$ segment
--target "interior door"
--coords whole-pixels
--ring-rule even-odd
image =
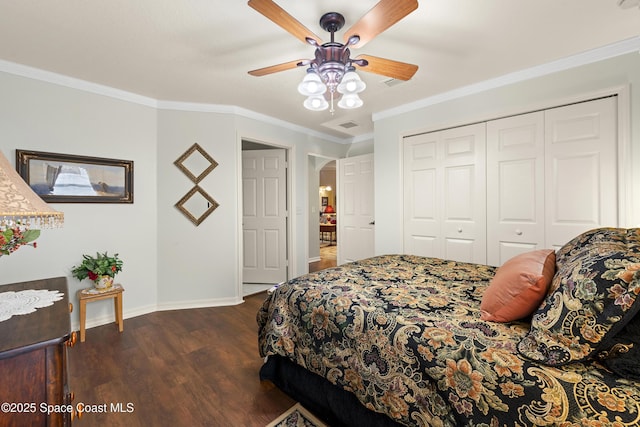
[[[486,263],[486,174],[485,170],[486,162],[486,127],[484,123],[449,129],[443,133],[443,187],[444,191],[441,196],[443,209],[444,257],[448,259],[476,263]]]
[[[442,168],[439,168],[440,132],[432,132],[404,138],[403,155],[404,159],[403,164],[404,181],[403,188],[404,210],[404,253],[432,257],[443,257],[442,248],[443,244],[440,193],[438,185],[442,180]]]
[[[488,238],[487,253],[487,264],[500,266],[507,260],[521,253],[545,247],[544,230],[545,207],[544,202],[544,113],[540,111],[487,122],[487,234]]]
[[[486,230],[485,123],[480,123],[404,138],[403,188],[404,194],[404,252],[413,254],[469,262],[486,263]]]
[[[339,242],[338,249],[338,264],[359,260],[373,256],[375,251],[374,228],[375,221],[374,214],[374,154],[367,154],[338,160],[338,173],[337,212],[338,238]]]
[[[551,109],[545,112],[546,202],[548,215],[546,229],[547,246],[557,248],[584,231],[603,226],[616,227],[618,223],[617,166],[617,101],[615,96]]]
[[[287,280],[286,226],[287,222],[286,179],[286,151],[282,149],[270,149],[266,150],[246,150],[242,152],[243,202],[243,283],[277,283]]]

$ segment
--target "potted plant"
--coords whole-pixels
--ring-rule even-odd
[[[110,257],[107,252],[101,253],[96,252],[96,256],[83,255],[83,260],[81,264],[72,268],[72,275],[79,280],[87,278],[93,281],[96,288],[100,290],[108,289],[112,286],[115,275],[122,270],[123,261],[118,258],[118,253]]]

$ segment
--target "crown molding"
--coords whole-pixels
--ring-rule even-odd
[[[395,108],[381,111],[373,114],[371,119],[375,121],[392,117],[419,109],[493,89],[581,66],[589,64],[634,52],[640,52],[640,35],[632,38],[620,41],[603,47],[590,50],[555,61],[543,64],[488,80],[459,88],[414,102],[405,104]]]
[[[356,136],[351,138],[350,143],[356,143],[363,142],[374,139],[374,133],[366,133],[368,134],[364,134]]]
[[[204,112],[226,114],[234,114],[279,126],[336,143],[347,144],[351,142],[352,138],[340,138],[319,132],[288,122],[236,106],[224,105],[162,101],[111,87],[90,82],[60,74],[0,59],[0,72],[2,72],[79,90],[157,109],[196,112]]]
[[[109,97],[158,109],[197,112],[207,112],[225,114],[233,114],[271,124],[340,144],[348,144],[373,138],[372,134],[346,138],[341,138],[313,130],[282,120],[246,109],[238,106],[162,101],[111,87],[94,83],[0,59],[0,71],[15,75]],[[440,103],[515,83],[611,58],[640,50],[640,35],[632,38],[565,58],[460,88],[391,109],[372,114],[373,121],[395,116]]]
[[[344,144],[351,142],[351,138],[341,138],[319,132],[279,119],[236,106],[181,102],[165,101],[158,101],[158,108],[164,110],[217,113],[222,114],[230,114],[276,125],[289,130],[299,132],[333,142]]]
[[[154,99],[122,90],[74,78],[68,76],[7,61],[0,60],[0,71],[15,75],[79,90],[86,92],[105,96],[125,101],[150,107],[157,108],[157,101]]]

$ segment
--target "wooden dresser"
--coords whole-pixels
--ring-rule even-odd
[[[25,290],[42,290],[57,291],[65,295],[61,299],[46,307],[38,308],[32,313],[15,315],[6,320],[0,322],[0,408],[0,426],[69,426],[75,411],[68,385],[67,358],[67,349],[75,343],[75,333],[71,333],[69,295],[66,278],[60,277],[0,286],[0,294],[11,291],[18,293]],[[9,304],[5,298],[5,308]],[[4,297],[13,296],[5,293]]]

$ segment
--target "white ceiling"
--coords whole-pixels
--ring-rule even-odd
[[[626,9],[618,7],[618,0],[421,0],[418,9],[356,52],[417,64],[420,68],[412,80],[390,87],[383,83],[388,78],[365,72],[360,73],[368,88],[361,95],[365,105],[361,109],[314,112],[302,108],[304,97],[295,90],[305,72],[303,67],[262,77],[251,77],[247,71],[294,60],[313,57],[313,48],[301,42],[240,0],[0,0],[0,60],[24,65],[123,90],[157,100],[237,106],[346,140],[373,132],[372,115],[469,85],[555,61],[638,36],[640,31],[640,9],[636,6]],[[278,4],[326,42],[330,36],[319,27],[318,20],[323,13],[335,10],[346,17],[345,30],[376,4],[378,0],[324,1],[277,0]],[[337,125],[353,121],[357,127],[345,129]]]

